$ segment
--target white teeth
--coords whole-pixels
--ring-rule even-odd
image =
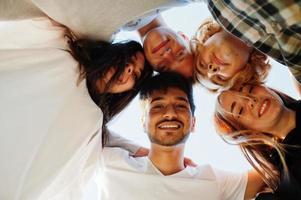
[[[267,105],[267,101],[265,100],[261,107],[259,112],[259,116],[261,116],[265,110]]]
[[[173,128],[177,128],[180,126],[176,125],[163,125],[159,127],[165,129]]]

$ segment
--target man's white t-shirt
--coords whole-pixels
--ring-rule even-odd
[[[165,176],[157,169],[147,157],[133,157],[125,150],[118,148],[106,148],[103,150],[102,163],[102,200],[116,200],[121,199],[142,200],[162,200],[164,199],[181,200],[185,199],[194,200],[204,199],[209,200],[243,200],[247,182],[247,174],[238,174],[227,172],[213,168],[209,165],[204,165],[196,167],[190,167],[188,166],[183,170],[173,175]]]

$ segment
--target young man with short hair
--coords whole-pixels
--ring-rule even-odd
[[[162,73],[155,76],[148,82],[144,86],[140,93],[140,98],[143,105],[143,127],[151,143],[150,151],[147,157],[141,157],[137,158],[132,156],[126,151],[119,148],[105,148],[103,154],[103,173],[105,182],[103,184],[102,199],[129,199],[133,200],[140,199],[148,200],[159,199],[172,199],[174,200],[186,198],[190,200],[208,199],[209,200],[235,200],[248,199],[254,197],[263,184],[260,178],[254,172],[242,174],[236,174],[223,171],[214,168],[209,165],[204,165],[193,167],[184,165],[184,155],[185,143],[193,129],[195,124],[193,95],[191,83],[180,75],[167,73]]]

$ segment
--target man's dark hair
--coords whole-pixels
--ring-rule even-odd
[[[192,114],[193,115],[194,115],[195,107],[193,96],[192,82],[186,78],[179,74],[170,72],[163,72],[155,75],[144,83],[140,91],[140,100],[145,100],[149,98],[155,90],[156,91],[167,91],[168,88],[177,88],[183,91],[187,96],[190,106]]]

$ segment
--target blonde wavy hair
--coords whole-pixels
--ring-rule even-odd
[[[253,130],[249,130],[237,122],[231,114],[221,107],[219,100],[217,100],[216,104],[216,108],[213,119],[214,119],[214,125],[217,132],[227,144],[238,145],[248,161],[261,176],[264,181],[267,185],[269,190],[275,191],[280,183],[280,179],[281,175],[283,175],[284,179],[289,179],[289,173],[287,165],[285,161],[286,146],[280,142],[283,140],[270,133]],[[293,106],[297,101],[285,94],[278,91],[273,90],[283,101],[286,106],[289,105]],[[275,154],[279,156],[282,167],[282,174],[280,174],[279,167],[274,164],[271,155]]]
[[[200,25],[191,41],[190,45],[195,59],[195,67],[196,67],[195,71],[194,80],[204,85],[208,89],[214,92],[222,88],[225,89],[229,89],[236,85],[247,83],[254,84],[263,83],[267,76],[270,69],[270,65],[265,54],[262,53],[255,49],[251,53],[248,62],[244,68],[234,75],[230,80],[224,81],[220,83],[216,83],[212,80],[207,78],[207,72],[204,72],[204,67],[200,61],[200,56],[201,52],[200,47],[214,34],[223,30],[223,28],[216,22],[212,18],[207,19]],[[216,85],[215,89],[210,87],[206,84],[203,83],[208,81]]]

